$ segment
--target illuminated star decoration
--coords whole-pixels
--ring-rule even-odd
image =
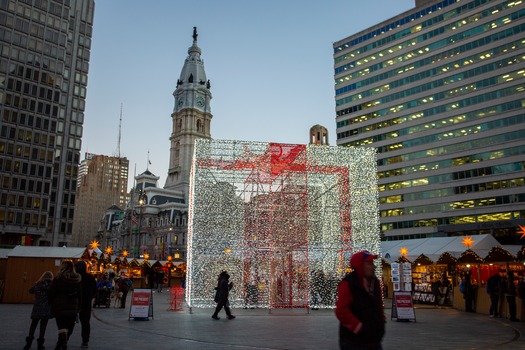
[[[462,241],[462,243],[468,250],[474,244],[475,240],[473,240],[471,236],[465,236]]]
[[[356,148],[241,141],[196,139],[190,184],[188,231],[186,302],[192,307],[215,307],[213,291],[220,271],[227,271],[234,285],[247,287],[232,288],[229,301],[232,307],[286,308],[306,307],[333,308],[336,298],[334,285],[344,276],[352,253],[366,250],[378,255],[381,246],[379,227],[376,149],[364,147]],[[379,266],[375,273],[382,274]]]
[[[404,247],[403,246],[400,250],[401,257],[402,256],[406,256],[408,253],[408,248]]]
[[[99,243],[97,240],[93,240],[90,244],[91,249],[95,249],[99,247],[100,244]]]
[[[144,254],[144,259],[147,260],[149,259],[149,254],[145,253],[147,254]]]
[[[519,229],[518,234],[522,235],[521,236],[520,239],[521,239],[525,238],[525,226],[520,225],[519,228],[520,226],[520,231]]]
[[[105,250],[105,252],[109,255],[111,255],[113,251],[111,246],[108,246]]]
[[[122,253],[123,256],[126,257],[130,254],[129,253],[127,250],[124,250]]]

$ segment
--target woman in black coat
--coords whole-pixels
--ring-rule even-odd
[[[63,261],[61,265],[60,270],[56,275],[51,286],[49,293],[49,302],[51,305],[51,315],[55,317],[58,329],[58,341],[55,350],[67,349],[67,337],[68,329],[73,328],[77,315],[80,310],[82,293],[81,283],[81,278],[80,274],[76,273],[72,261]]]
[[[35,294],[35,299],[31,315],[32,320],[29,331],[29,334],[26,338],[26,344],[23,349],[27,350],[30,349],[34,336],[35,331],[38,324],[40,322],[39,338],[37,339],[38,349],[44,349],[44,338],[48,321],[51,318],[50,305],[48,301],[48,293],[52,284],[53,276],[52,271],[45,271],[39,279],[29,290],[30,294]]]
[[[229,307],[229,300],[228,302],[229,291],[233,286],[233,282],[229,282],[230,277],[226,271],[222,271],[218,278],[218,284],[216,288],[215,302],[217,302],[217,306],[213,315],[212,316],[213,319],[218,320],[221,318],[217,315],[224,306],[224,308],[228,319],[233,319],[236,317],[230,313],[232,312]]]

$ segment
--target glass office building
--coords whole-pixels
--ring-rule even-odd
[[[77,175],[80,156],[94,11],[94,0],[0,0],[0,241],[0,245],[8,247],[18,244],[35,245],[62,245],[70,242],[73,224]]]
[[[419,1],[415,8],[333,44],[334,57],[336,104],[337,144],[341,146],[373,146],[377,148],[381,230],[385,240],[491,233],[503,243],[517,243],[519,226],[525,224],[525,5],[522,0],[443,0],[439,1]]]

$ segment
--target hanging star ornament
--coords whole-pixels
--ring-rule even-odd
[[[99,243],[97,240],[93,240],[90,244],[91,249],[95,249],[99,247],[100,244]]]
[[[129,253],[127,250],[124,250],[122,253],[123,256],[126,257],[130,254]]]
[[[462,241],[462,244],[468,249],[474,244],[475,240],[473,240],[471,236],[465,236]]]
[[[111,246],[108,246],[105,250],[105,252],[109,255],[111,255],[113,251]]]
[[[520,239],[521,239],[525,238],[525,226],[521,225],[519,225],[520,229],[517,233],[521,235]]]
[[[400,254],[403,256],[406,256],[408,253],[408,248],[404,247],[403,246],[400,250]]]

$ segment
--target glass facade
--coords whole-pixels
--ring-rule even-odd
[[[94,9],[94,0],[0,0],[0,183],[2,187],[0,198],[0,222],[2,229],[0,244],[9,247],[17,244],[46,245],[58,246],[69,243],[71,238],[83,126]]]
[[[499,0],[433,1],[415,8],[356,35],[334,43],[334,70],[336,105],[337,145],[351,147],[372,146],[378,149],[378,176],[381,228],[385,240],[390,240],[466,234],[491,233],[503,243],[518,243],[518,225],[525,225],[525,113],[525,38],[525,10],[523,1]]]

